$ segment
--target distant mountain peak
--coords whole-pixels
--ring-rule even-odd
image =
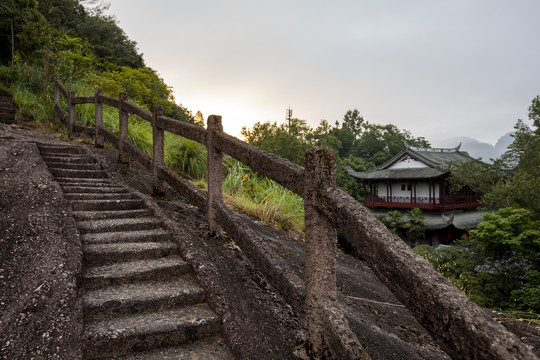
[[[491,162],[490,159],[495,159],[501,156],[506,151],[508,147],[513,141],[512,132],[508,132],[498,139],[495,145],[483,142],[470,137],[464,136],[449,138],[433,142],[433,147],[454,147],[461,142],[461,151],[466,151],[472,158],[480,158],[486,162]]]

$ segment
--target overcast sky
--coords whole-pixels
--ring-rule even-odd
[[[211,114],[222,114],[225,131],[237,137],[243,125],[250,127],[256,122],[273,121],[284,122],[287,107],[293,108],[293,117],[304,119],[315,128],[323,118],[332,123],[342,119],[348,109],[357,108],[369,123],[392,123],[416,136],[424,136],[434,144],[439,139],[466,135],[491,144],[512,128],[518,118],[526,119],[531,100],[540,93],[540,0],[407,0],[349,1],[259,0],[110,0],[109,14],[114,15],[129,37],[136,42],[146,61],[173,88],[176,101],[196,113],[199,109],[205,117]]]

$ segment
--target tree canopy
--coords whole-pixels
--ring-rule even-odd
[[[322,120],[317,128],[313,129],[307,125],[305,120],[293,119],[288,123],[279,124],[272,122],[257,123],[250,129],[244,127],[241,133],[246,142],[285,158],[297,164],[303,164],[304,154],[307,149],[313,146],[326,146],[333,150],[336,156],[337,164],[337,182],[340,187],[356,199],[362,202],[364,193],[363,187],[347,174],[344,168],[350,166],[358,171],[365,171],[370,170],[383,163],[403,149],[404,141],[414,146],[430,146],[424,137],[414,137],[407,131],[398,129],[395,125],[390,124],[386,125],[372,124],[366,121],[357,109],[346,111],[342,122],[336,121],[334,127],[326,120]]]
[[[109,6],[100,0],[5,0],[0,3],[0,36],[2,43],[9,45],[0,47],[0,66],[10,65],[10,70],[0,71],[0,75],[7,85],[19,81],[25,82],[25,87],[46,95],[50,93],[53,74],[59,74],[62,81],[71,89],[74,84],[78,86],[100,86],[107,95],[118,97],[119,92],[127,92],[131,100],[151,111],[152,105],[163,105],[166,116],[192,123],[196,122],[191,112],[181,105],[176,103],[171,90],[153,69],[145,66],[142,54],[137,50],[136,42],[130,39],[118,25],[114,18],[103,13]]]

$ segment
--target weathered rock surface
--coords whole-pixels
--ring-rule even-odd
[[[0,359],[77,359],[80,354],[80,342],[82,327],[81,301],[77,296],[77,279],[81,265],[81,249],[75,222],[68,212],[68,208],[60,188],[48,171],[35,145],[10,139],[4,136],[0,140],[0,331]]]

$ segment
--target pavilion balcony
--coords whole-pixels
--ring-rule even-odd
[[[480,197],[476,195],[448,195],[442,198],[415,197],[396,196],[388,197],[367,195],[364,199],[364,206],[371,208],[416,208],[428,210],[447,210],[458,209],[475,208],[480,206]]]

